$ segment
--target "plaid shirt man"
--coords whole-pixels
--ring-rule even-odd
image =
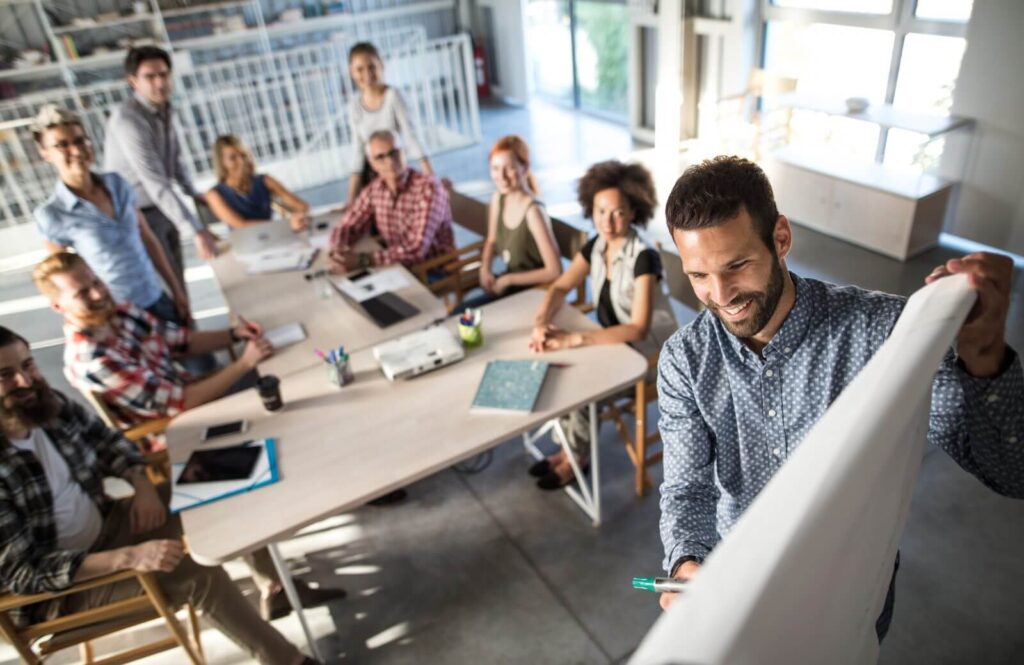
[[[391,192],[382,178],[377,178],[362,190],[339,224],[332,230],[332,245],[336,247],[350,247],[369,230],[371,222],[375,222],[378,231],[385,244],[385,248],[372,253],[373,265],[386,265],[400,263],[410,266],[455,249],[452,227],[452,218],[447,192],[439,179],[408,168],[399,178],[397,196]]]
[[[81,391],[92,391],[107,404],[120,427],[129,427],[151,419],[176,415],[184,410],[186,386],[192,379],[181,365],[173,360],[174,354],[186,352],[188,345],[189,328],[161,320],[130,303],[121,303],[108,328],[78,329],[66,324],[64,331],[66,340],[64,359],[66,375],[70,383]]]
[[[6,441],[0,444],[0,591],[27,594],[57,591],[69,587],[87,552],[80,550],[59,550],[51,490],[43,468],[33,453],[18,449]],[[103,490],[103,477],[122,477],[142,460],[136,447],[81,406],[54,390],[62,406],[58,416],[51,425],[43,428],[58,452],[65,460],[73,477],[106,518],[112,503]],[[14,610],[11,618],[19,626],[47,618],[55,612],[60,601],[55,600]]]

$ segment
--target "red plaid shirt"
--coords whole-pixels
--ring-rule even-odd
[[[78,329],[65,325],[65,373],[70,383],[80,391],[92,391],[107,404],[120,427],[129,427],[154,418],[176,415],[184,410],[185,398],[184,389],[192,378],[181,365],[173,360],[173,355],[187,351],[189,329],[162,320],[128,302],[118,304],[118,312],[109,327],[94,329]]]
[[[440,180],[408,168],[399,179],[397,196],[392,193],[381,178],[377,178],[362,190],[339,224],[332,231],[332,247],[350,247],[370,229],[370,223],[374,222],[386,246],[372,255],[374,265],[385,265],[399,263],[409,266],[455,249],[448,195]]]

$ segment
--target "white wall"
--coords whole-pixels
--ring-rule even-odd
[[[1024,24],[1024,3],[1019,0],[985,0],[974,3],[973,14],[967,29],[967,45],[954,94],[952,113],[977,119],[974,142],[955,215],[947,230],[961,236],[1024,255],[1024,115],[1024,40],[1020,37]]]
[[[527,78],[525,20],[524,12],[526,0],[475,0],[474,5],[479,8],[488,7],[493,12],[494,22],[493,26],[499,85],[492,85],[492,94],[508,103],[515,104],[525,104],[529,98],[529,83]]]

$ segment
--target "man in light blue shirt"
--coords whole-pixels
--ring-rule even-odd
[[[839,287],[789,273],[785,260],[793,241],[788,219],[778,213],[770,184],[758,166],[737,157],[720,157],[689,168],[677,182],[666,205],[666,219],[695,293],[708,308],[665,343],[659,360],[659,426],[664,444],[664,481],[661,487],[661,534],[665,551],[664,567],[670,575],[682,579],[695,575],[704,559],[730,529],[832,403],[886,340],[902,311],[906,298],[852,287]],[[1018,354],[1004,342],[1013,264],[1007,257],[981,253],[948,262],[934,270],[928,282],[954,272],[966,272],[979,300],[934,380],[928,439],[995,492],[1024,499],[1024,376]],[[881,641],[892,617],[893,583],[875,629]],[[676,596],[663,593],[662,604],[666,608]]]
[[[37,226],[50,253],[73,247],[109,287],[116,300],[130,302],[165,320],[183,324],[191,318],[187,294],[178,276],[171,266],[159,242],[138,210],[134,190],[128,182],[116,173],[96,174],[91,171],[94,155],[91,143],[78,116],[68,111],[49,104],[41,110],[32,128],[40,155],[57,169],[58,179],[53,195],[34,212]],[[164,292],[157,274],[167,283],[171,298]]]

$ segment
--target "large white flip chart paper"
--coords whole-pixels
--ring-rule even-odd
[[[883,604],[925,445],[933,377],[976,298],[961,275],[941,279],[913,294],[888,340],[833,404],[712,554],[670,611],[659,618],[630,661],[634,664],[744,665],[822,663],[868,663],[877,661],[878,647],[874,626]]]

